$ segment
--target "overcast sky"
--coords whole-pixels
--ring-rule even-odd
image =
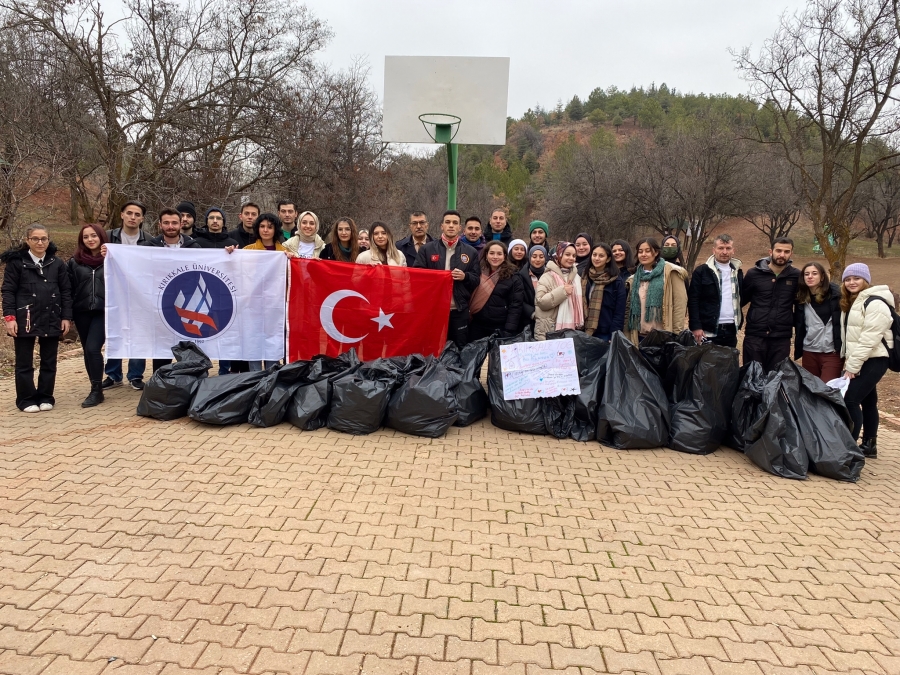
[[[727,48],[739,49],[750,45],[755,52],[773,34],[784,11],[794,12],[806,3],[799,0],[615,0],[444,0],[305,0],[309,9],[332,28],[334,37],[320,59],[341,70],[356,56],[364,56],[370,64],[373,87],[382,96],[385,55],[473,56],[507,56],[511,58],[508,115],[517,117],[537,103],[551,109],[559,98],[566,102],[576,93],[584,99],[594,87],[615,85],[620,88],[664,83],[686,93],[746,93],[746,85],[737,74]]]

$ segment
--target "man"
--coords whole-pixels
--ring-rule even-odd
[[[740,329],[743,317],[741,309],[741,291],[744,277],[740,261],[734,257],[734,247],[733,238],[727,234],[720,234],[714,240],[713,253],[706,262],[695,269],[688,290],[689,327],[699,345],[706,338],[715,344],[733,348],[737,347],[737,330]]]
[[[464,242],[474,248],[480,254],[486,243],[485,238],[482,232],[482,225],[480,219],[476,216],[471,216],[465,220],[464,238]]]
[[[206,229],[197,229],[196,236],[196,240],[200,247],[204,248],[223,249],[230,246],[238,247],[239,245],[237,241],[229,235],[225,228],[226,219],[224,211],[216,207],[212,207],[206,212],[205,217]]]
[[[148,238],[141,227],[147,209],[140,201],[130,200],[124,205],[120,212],[122,227],[116,228],[107,232],[110,244],[121,245],[137,245],[145,243]],[[121,386],[123,382],[122,359],[107,359],[104,370],[106,377],[102,383],[102,389],[108,389]],[[143,377],[147,362],[143,359],[129,359],[127,373],[127,379],[134,390],[143,390]]]
[[[160,211],[159,218],[159,227],[161,234],[157,237],[145,240],[141,245],[146,246],[174,248],[200,248],[200,246],[193,238],[182,233],[181,218],[181,214],[175,209],[167,208]]]
[[[549,226],[545,221],[535,220],[529,225],[529,236],[530,240],[529,251],[531,246],[540,245],[544,247],[548,252],[551,250],[548,239],[549,239]]]
[[[238,242],[238,248],[244,248],[254,242],[253,225],[260,212],[259,206],[255,203],[248,201],[243,204],[239,216],[240,226],[229,232],[229,236]]]
[[[410,214],[409,221],[410,235],[397,242],[396,247],[406,258],[407,266],[411,267],[414,265],[418,251],[426,244],[434,240],[428,233],[429,226],[426,215],[423,212],[417,211]]]
[[[181,230],[183,234],[189,237],[194,237],[194,226],[196,219],[196,209],[194,204],[189,201],[183,201],[176,206],[176,211],[180,214],[181,226]]]
[[[481,273],[477,253],[474,248],[460,240],[461,217],[458,211],[448,210],[443,215],[441,225],[442,236],[440,240],[427,243],[419,249],[413,267],[428,269],[451,271],[453,282],[447,338],[454,341],[459,347],[463,347],[467,342],[469,318],[469,303],[472,292],[479,286]]]
[[[497,208],[492,211],[489,222],[490,227],[490,231],[486,234],[485,239],[491,241],[500,241],[507,246],[512,239],[512,232],[509,224],[507,221],[507,214],[505,210],[501,208]]]
[[[754,360],[760,362],[767,372],[776,368],[784,359],[789,357],[797,293],[800,277],[800,271],[790,265],[794,242],[788,238],[777,238],[774,243],[769,256],[758,261],[756,265],[746,273],[741,291],[741,305],[750,304],[747,316],[743,349],[743,360],[745,364]]]
[[[284,240],[288,239],[296,234],[296,227],[295,223],[298,212],[295,203],[291,200],[281,200],[277,204],[278,215],[282,222],[282,229],[284,236]]]

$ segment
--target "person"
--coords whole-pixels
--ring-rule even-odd
[[[105,401],[102,386],[104,368],[102,350],[105,340],[105,315],[104,244],[108,243],[106,233],[99,224],[86,224],[80,230],[74,255],[67,263],[73,306],[73,321],[82,345],[85,368],[91,386],[90,393],[80,405],[84,408],[93,407]]]
[[[355,262],[360,253],[357,228],[352,218],[342,217],[333,225],[331,236],[331,242],[325,245],[319,257],[323,260],[333,260],[343,262]]]
[[[633,275],[626,280],[626,307],[624,327],[626,336],[636,345],[654,329],[679,333],[684,330],[687,311],[687,295],[685,283],[688,272],[681,267],[665,261],[661,256],[661,247],[654,238],[648,237],[639,241],[636,249],[639,266]]]
[[[357,264],[377,265],[384,264],[392,266],[407,266],[407,257],[395,247],[392,233],[385,223],[377,221],[370,226],[372,245],[370,249],[360,253],[356,259]]]
[[[584,308],[584,329],[586,334],[609,341],[613,332],[620,330],[624,323],[626,302],[625,283],[620,277],[618,268],[613,258],[611,249],[608,244],[601,242],[593,246],[589,257],[590,263],[581,279]]]
[[[517,271],[521,270],[526,265],[527,259],[527,245],[525,241],[521,239],[514,239],[509,242],[507,248],[508,258],[510,263],[514,265]]]
[[[132,200],[125,203],[120,212],[122,227],[107,231],[108,243],[112,245],[142,245],[149,240],[142,228],[142,223],[146,213],[146,208],[141,202]],[[106,376],[102,384],[103,390],[121,386],[123,382],[122,359],[107,359],[104,370]],[[132,388],[139,391],[143,389],[143,377],[146,367],[146,359],[128,359],[127,380]]]
[[[840,305],[841,291],[837,284],[831,283],[825,268],[819,262],[809,262],[800,271],[800,283],[798,288],[794,348],[794,359],[801,359],[802,367],[826,383],[841,376],[844,361],[841,357],[841,309]]]
[[[160,211],[159,216],[159,229],[161,233],[159,236],[148,239],[139,245],[145,246],[172,248],[201,248],[198,242],[191,237],[182,233],[181,222],[181,216],[175,209],[165,208]]]
[[[528,262],[519,272],[523,279],[523,309],[520,321],[520,332],[530,326],[533,335],[535,324],[534,318],[535,312],[535,294],[537,286],[546,269],[547,250],[542,246],[536,245],[529,250]]]
[[[614,260],[619,270],[620,277],[625,280],[635,272],[635,264],[633,251],[629,243],[624,240],[620,239],[614,241],[611,246]]]
[[[417,254],[414,267],[419,268],[450,271],[453,282],[447,337],[461,348],[468,342],[469,304],[471,295],[480,283],[480,269],[476,250],[461,240],[461,217],[458,211],[448,210],[443,215],[441,221],[441,238],[422,247]]]
[[[358,238],[359,250],[361,251],[368,250],[370,246],[369,233],[368,229],[362,229],[359,231]]]
[[[734,242],[731,236],[723,233],[714,238],[712,255],[693,271],[688,289],[689,327],[698,345],[707,339],[718,345],[737,348],[737,333],[743,321],[743,314],[741,310],[741,296],[744,278],[740,260],[734,256]]]
[[[319,226],[319,220],[317,215],[310,211],[303,211],[299,217],[299,227],[295,230],[295,234],[283,244],[284,248],[294,257],[311,259],[319,257],[326,244],[318,234]],[[288,229],[286,225],[282,224],[282,230]]]
[[[420,211],[415,211],[410,214],[409,219],[409,224],[410,234],[397,242],[396,247],[405,257],[407,267],[412,267],[414,263],[419,249],[434,239],[428,233],[429,226],[426,215]]]
[[[295,223],[297,216],[297,208],[294,200],[281,200],[276,205],[278,216],[282,224],[282,236],[281,241],[286,241],[295,235],[297,231]]]
[[[579,275],[583,280],[591,261],[593,246],[593,238],[587,233],[582,232],[578,234],[573,242],[576,248],[576,264]]]
[[[483,232],[481,220],[476,216],[472,215],[467,218],[465,222],[464,235],[463,241],[472,247],[480,254],[484,247],[486,242]]]
[[[852,432],[854,439],[858,439],[861,431],[863,440],[860,448],[867,458],[877,458],[877,434],[879,422],[877,385],[888,370],[890,350],[894,348],[892,310],[894,306],[894,297],[888,285],[871,285],[871,274],[867,264],[855,263],[847,266],[843,272],[840,304],[841,310],[841,354],[844,358],[844,375],[851,380],[843,397],[852,421]]]
[[[745,364],[755,360],[760,362],[766,372],[776,368],[784,359],[789,358],[792,334],[795,323],[796,296],[800,281],[799,271],[790,264],[794,244],[791,239],[783,237],[775,240],[769,256],[761,259],[745,274],[741,294],[741,305],[751,305],[747,311],[743,349],[743,360]]]
[[[508,245],[513,238],[511,228],[508,219],[507,212],[502,208],[495,208],[492,212],[489,221],[489,231],[485,233],[485,241],[499,241]]]
[[[214,249],[223,249],[230,246],[239,246],[238,241],[231,237],[229,233],[225,230],[226,218],[224,211],[215,207],[208,209],[205,215],[205,229],[198,229],[195,233],[195,238],[200,247]]]
[[[181,201],[174,209],[180,214],[181,230],[182,234],[189,237],[194,237],[194,227],[197,215],[195,205],[190,201]]]
[[[666,261],[677,265],[686,268],[681,245],[679,239],[673,235],[668,235],[662,240],[661,257]]]
[[[229,231],[230,238],[236,240],[238,248],[243,248],[248,246],[253,243],[253,224],[258,217],[260,212],[260,207],[255,203],[251,201],[247,201],[242,205],[239,217],[239,226],[233,230]]]
[[[16,406],[23,412],[33,413],[52,410],[55,403],[54,393],[59,339],[69,331],[72,318],[72,301],[70,279],[66,266],[56,255],[57,248],[50,240],[48,231],[44,226],[36,224],[27,228],[22,246],[5,252],[0,258],[6,265],[2,287],[2,305],[7,335],[14,338]],[[37,388],[34,381],[34,350],[36,340],[39,347],[40,362]]]
[[[549,226],[545,221],[535,220],[529,226],[529,251],[531,246],[538,245],[544,246],[544,247],[549,253],[550,249],[549,240]]]
[[[254,243],[246,247],[242,250],[269,250],[286,252],[283,242],[283,237],[284,227],[278,216],[272,213],[263,213],[256,218],[252,225]]]
[[[581,329],[584,324],[582,289],[581,281],[578,276],[576,262],[577,254],[573,243],[563,241],[558,243],[553,260],[546,264],[546,269],[535,290],[535,340],[545,340],[548,333],[558,330],[569,329]]]
[[[523,283],[517,269],[507,258],[507,247],[500,241],[491,241],[486,244],[480,256],[480,284],[471,295],[470,304],[471,320],[468,339],[472,341],[492,335],[499,330],[501,337],[510,337],[517,334],[523,307]]]

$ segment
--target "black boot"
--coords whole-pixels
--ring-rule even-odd
[[[872,459],[877,458],[877,454],[876,437],[869,438],[863,438],[860,448],[866,458]]]
[[[104,401],[104,396],[101,382],[92,382],[91,391],[87,398],[82,402],[81,407],[86,408],[97,406]]]

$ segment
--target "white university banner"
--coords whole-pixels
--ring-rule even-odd
[[[230,255],[223,250],[161,248],[110,244],[104,266],[106,293],[106,349],[108,358],[172,358],[171,347],[183,340],[195,342],[212,359],[259,361],[282,359],[285,352],[285,298],[287,257],[281,252],[237,250]]]

